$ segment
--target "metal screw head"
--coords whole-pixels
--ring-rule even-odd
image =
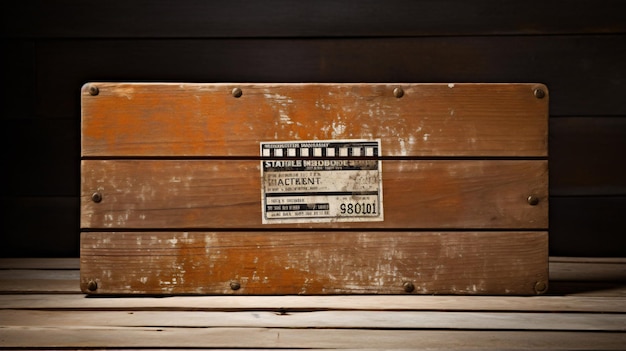
[[[230,284],[230,288],[234,291],[236,291],[240,289],[241,287],[240,283],[237,281],[231,281]]]
[[[102,194],[98,192],[94,192],[91,197],[92,201],[96,203],[100,203],[102,200]]]
[[[542,294],[546,292],[548,288],[547,282],[541,281],[536,282],[534,289],[537,294]]]
[[[232,92],[232,96],[236,98],[237,98],[241,97],[243,93],[241,89],[239,88],[233,88]]]
[[[544,98],[546,94],[544,90],[539,88],[538,88],[534,90],[534,96],[539,99],[540,99]]]
[[[415,289],[414,284],[411,282],[407,281],[403,283],[403,288],[405,292],[409,293],[414,291]]]
[[[404,93],[403,89],[399,87],[398,87],[393,90],[393,93],[396,98],[400,98],[403,97]]]
[[[99,93],[99,89],[98,87],[94,85],[90,85],[88,89],[90,95],[95,96],[97,96]]]
[[[529,197],[528,195],[527,201],[529,205],[534,206],[538,205],[539,201],[539,198],[535,196],[531,195]]]
[[[98,289],[98,285],[96,281],[92,280],[90,280],[87,285],[87,289],[90,291],[96,291]]]

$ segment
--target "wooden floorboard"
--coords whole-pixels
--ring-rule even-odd
[[[322,329],[234,328],[156,328],[152,327],[136,328],[92,328],[88,327],[66,328],[53,326],[28,328],[13,327],[0,330],[0,339],[3,347],[22,348],[97,348],[106,345],[110,348],[152,348],[156,349],[169,348],[318,348],[367,349],[488,350],[591,350],[622,350],[626,342],[626,335],[622,333],[591,332],[587,333],[571,332],[539,332],[507,331],[494,333],[493,331],[448,331],[444,330],[428,331],[404,330]]]
[[[184,350],[195,349],[409,349],[456,350],[624,350],[626,345],[626,258],[583,258],[551,257],[550,262],[550,292],[540,296],[465,296],[427,295],[245,296],[87,297],[79,292],[79,259],[0,259],[0,349],[61,349],[65,350],[110,348],[130,350],[171,349]]]
[[[0,327],[45,327],[51,325],[69,327],[129,327],[213,328],[222,327],[257,328],[279,328],[358,329],[367,329],[472,330],[509,330],[596,331],[619,332],[626,331],[626,315],[605,313],[575,313],[559,314],[555,313],[499,312],[453,312],[375,311],[336,311],[290,312],[286,313],[263,311],[226,312],[176,311],[98,311],[95,319],[93,311],[37,311],[11,310],[3,312]]]
[[[504,297],[482,296],[327,296],[184,296],[162,297],[121,297],[87,298],[80,294],[0,294],[0,309],[36,310],[109,311],[121,310],[126,311],[260,311],[287,312],[310,311],[483,311],[565,312],[626,313],[626,296],[544,296],[522,297],[508,296]]]

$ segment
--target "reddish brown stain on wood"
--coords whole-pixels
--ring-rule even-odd
[[[410,281],[415,287],[415,293],[433,294],[535,294],[536,281],[547,282],[547,232],[537,232],[305,232],[177,232],[105,233],[91,232],[82,234],[81,269],[81,287],[85,292],[89,280],[97,280],[99,294],[116,293],[282,294],[383,293],[396,294],[405,293],[403,284]],[[231,290],[230,283],[236,281],[241,285],[240,290]]]
[[[82,94],[82,156],[258,156],[259,141],[330,139],[381,139],[384,156],[547,156],[547,98],[537,100],[532,91],[542,85],[533,84],[245,84],[138,84],[96,83],[101,93],[92,97],[85,87]],[[394,98],[393,89],[400,86],[405,91],[403,98]],[[244,93],[239,99],[231,95],[233,87],[240,87]]]
[[[81,289],[92,294],[404,294],[406,281],[412,284],[415,294],[542,294],[547,283],[548,189],[547,137],[548,93],[542,84],[172,84],[96,83],[100,94],[92,96],[85,85],[82,92],[81,228],[85,230],[81,243]],[[303,223],[262,225],[259,142],[326,139],[381,139],[384,222]],[[235,86],[243,91],[238,99],[231,93]],[[538,99],[534,89],[543,89],[547,95]],[[102,195],[102,202],[92,201],[94,191]],[[402,87],[403,97],[394,96],[393,89]],[[534,196],[540,201],[529,205],[528,196]]]
[[[385,222],[356,222],[261,225],[261,186],[259,161],[237,160],[150,161],[144,160],[85,160],[82,164],[83,181],[81,195],[81,227],[86,228],[250,228],[283,228],[288,227],[311,228],[528,228],[545,229],[548,225],[547,161],[383,161],[383,198],[385,214]],[[96,191],[102,194],[103,200],[98,203],[92,202],[91,195]],[[529,195],[538,196],[538,206],[530,206],[527,201]]]

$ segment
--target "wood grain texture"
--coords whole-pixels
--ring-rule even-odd
[[[495,331],[397,330],[336,329],[250,328],[227,328],[111,327],[92,328],[88,326],[66,327],[53,326],[37,327],[14,326],[0,329],[1,346],[9,348],[57,348],[70,349],[99,348],[103,345],[111,348],[166,349],[233,349],[237,348],[254,349],[316,348],[323,349],[335,348],[340,349],[370,349],[381,350],[414,348],[418,347],[431,350],[503,350],[507,349],[538,350],[622,350],[626,339],[626,333],[605,332],[529,331]]]
[[[547,156],[548,91],[544,85],[538,84],[208,84],[144,84],[94,83],[85,85],[82,90],[82,156],[259,156],[259,141],[272,141],[347,139],[381,139],[383,156]],[[244,95],[235,99],[230,92],[236,87],[241,88]],[[392,90],[398,87],[404,89],[404,96],[396,99]],[[547,97],[538,100],[533,93],[535,89],[542,89]],[[99,94],[93,97],[88,91],[90,86],[98,86]]]
[[[108,349],[112,348],[133,350],[246,348],[281,349],[368,349],[495,350],[521,349],[528,350],[622,350],[626,339],[624,282],[616,284],[612,294],[593,281],[624,265],[623,259],[587,259],[553,257],[549,261],[558,265],[550,277],[557,280],[567,279],[578,286],[560,287],[559,295],[525,296],[374,295],[296,296],[206,296],[86,298],[81,294],[56,291],[53,282],[58,275],[68,274],[48,267],[67,267],[76,292],[79,286],[76,265],[66,260],[0,260],[9,279],[20,270],[21,281],[39,285],[39,291],[18,294],[13,291],[5,291],[0,278],[0,347],[8,349]],[[607,271],[601,267],[611,265]]]
[[[402,285],[408,281],[414,285],[414,294],[511,294],[534,295],[536,282],[548,283],[547,232],[417,232],[114,232],[85,232],[81,238],[81,288],[85,293],[106,294],[329,294],[338,293],[367,294],[406,294]],[[97,291],[91,291],[87,288],[90,281],[97,282]],[[240,285],[240,289],[232,291],[230,284],[236,280]]]
[[[159,327],[204,328],[234,327],[243,328],[290,328],[299,329],[306,328],[341,329],[384,329],[463,330],[474,329],[500,331],[505,330],[537,330],[626,332],[626,314],[576,313],[565,314],[533,312],[452,312],[374,311],[326,311],[279,313],[267,311],[217,312],[195,311],[139,311],[131,313],[124,311],[98,311],[98,318],[94,320],[92,311],[27,311],[11,310],[3,312],[0,328],[16,325],[34,327],[53,325],[68,327],[77,327],[88,325],[95,327]],[[493,319],[499,319],[500,323],[494,324]]]
[[[387,295],[324,295],[304,296],[300,295],[260,296],[247,296],[243,298],[237,295],[201,296],[176,296],[160,297],[142,296],[141,298],[116,296],[115,298],[85,299],[83,294],[79,294],[79,280],[75,279],[72,291],[57,295],[54,290],[37,294],[21,294],[10,291],[3,291],[0,295],[0,308],[7,310],[49,310],[146,311],[162,311],[166,310],[183,311],[271,311],[275,312],[312,311],[437,311],[494,311],[559,312],[626,313],[626,284],[615,288],[616,293],[592,296],[593,290],[580,291],[580,295],[571,290],[560,289],[561,294],[557,296],[552,292],[555,284],[551,283],[548,295],[530,296],[513,296],[405,295],[394,295],[392,299]],[[39,285],[45,290],[48,286],[45,282]],[[582,285],[586,282],[578,281]]]
[[[81,228],[259,228],[261,224],[261,201],[260,160],[86,160],[82,162]],[[263,228],[519,228],[544,229],[548,227],[548,204],[547,161],[460,160],[438,161],[407,161],[383,161],[383,203],[385,215],[385,222],[349,222],[281,224],[263,225]],[[530,206],[526,200],[532,194],[540,199],[538,206]],[[94,192],[101,192],[103,201],[95,204],[90,198]]]

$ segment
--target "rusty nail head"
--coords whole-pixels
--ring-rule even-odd
[[[90,95],[95,96],[99,94],[99,89],[98,87],[94,85],[90,85],[88,89]]]
[[[88,283],[87,288],[89,291],[93,291],[97,290],[98,286],[97,282],[93,280],[90,280]]]
[[[548,288],[546,282],[542,281],[538,281],[537,283],[536,281],[535,287],[534,287],[537,294],[542,294],[546,292]]]
[[[399,98],[403,97],[404,93],[403,89],[400,87],[398,87],[393,90],[394,97]]]
[[[412,282],[407,281],[403,283],[403,288],[405,292],[409,293],[414,291],[415,289],[415,288]]]
[[[102,194],[98,192],[96,192],[92,194],[92,201],[96,203],[100,203],[102,200]]]
[[[538,88],[534,90],[534,96],[539,99],[541,99],[545,97],[545,91],[542,89]]]
[[[527,200],[528,204],[532,206],[536,206],[539,202],[539,198],[535,196],[532,195],[527,198]]]
[[[241,97],[243,93],[241,89],[237,87],[232,90],[232,95],[236,98],[237,98]]]
[[[231,281],[230,284],[230,288],[235,291],[240,289],[241,287],[240,283],[237,281]]]

